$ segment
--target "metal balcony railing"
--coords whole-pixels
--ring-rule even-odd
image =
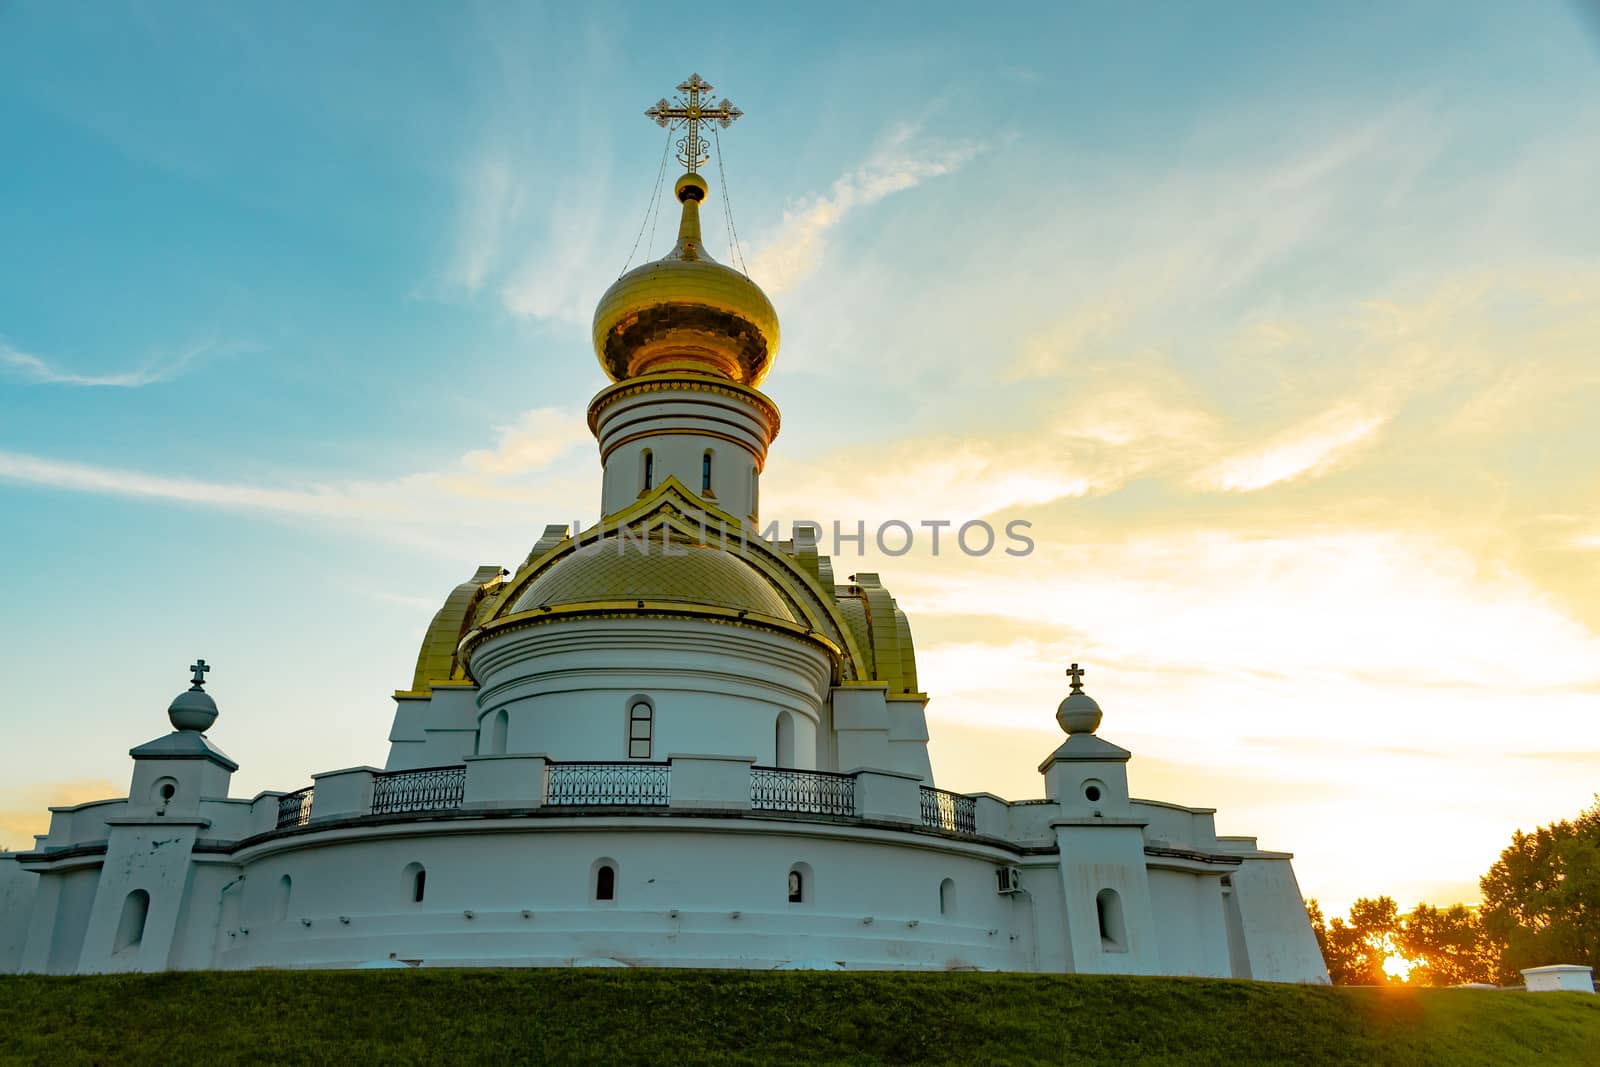
[[[439,810],[459,809],[463,799],[465,780],[465,766],[447,766],[406,771],[384,772],[373,776],[372,814],[377,815]]]
[[[278,806],[276,828],[281,830],[303,827],[309,824],[314,794],[314,786],[309,786],[278,797]]]
[[[926,786],[920,788],[921,798],[921,813],[923,825],[947,833],[966,835],[976,835],[975,798]]]
[[[670,764],[663,762],[632,761],[628,762],[551,762],[546,764],[545,802],[547,806],[591,807],[630,806],[656,807],[668,805],[670,798]]]
[[[856,815],[854,775],[756,766],[751,768],[751,807],[756,810],[847,816]]]

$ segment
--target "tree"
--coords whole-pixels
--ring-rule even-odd
[[[1503,948],[1498,978],[1504,985],[1519,982],[1521,968],[1554,963],[1586,964],[1600,969],[1600,799],[1597,795],[1595,803],[1571,822],[1564,820],[1526,833],[1517,830],[1510,844],[1480,881],[1484,902],[1482,914],[1484,928]]]
[[[1499,959],[1498,946],[1486,937],[1479,914],[1461,904],[1442,909],[1419,903],[1405,919],[1395,941],[1399,953],[1414,964],[1406,980],[1411,985],[1448,986],[1469,983],[1492,983],[1496,982]]]
[[[1352,905],[1348,922],[1337,917],[1325,922],[1320,906],[1315,900],[1307,903],[1308,914],[1332,982],[1336,985],[1385,984],[1390,980],[1383,970],[1383,963],[1394,950],[1399,929],[1398,907],[1390,897],[1361,898]]]

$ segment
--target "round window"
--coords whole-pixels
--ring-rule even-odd
[[[1095,784],[1090,784],[1085,789],[1085,796],[1088,801],[1093,802],[1097,802],[1101,799],[1102,793],[1100,787]]]

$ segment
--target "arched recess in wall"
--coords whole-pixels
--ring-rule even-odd
[[[125,898],[113,945],[113,953],[118,954],[137,949],[141,943],[147,920],[150,901],[149,893],[142,889],[135,889]]]
[[[402,873],[403,887],[408,901],[419,904],[424,901],[426,892],[426,870],[420,863],[414,862],[405,866]]]
[[[787,879],[787,899],[790,904],[810,904],[814,902],[815,887],[813,869],[807,862],[796,862],[790,868]]]
[[[795,759],[795,726],[792,714],[787,711],[778,713],[775,724],[775,757],[774,766],[785,768],[793,767]]]
[[[291,900],[292,890],[292,880],[289,874],[283,874],[279,880],[275,888],[272,911],[272,919],[280,921],[287,917]]]
[[[1122,902],[1119,894],[1112,888],[1101,889],[1096,898],[1096,905],[1102,951],[1123,952],[1127,951],[1126,930]]]
[[[604,856],[592,865],[590,881],[593,901],[607,903],[616,901],[618,870],[616,860]]]
[[[945,878],[939,883],[939,904],[941,916],[955,916],[957,909],[957,890],[955,882],[949,878]]]
[[[509,722],[508,710],[502,708],[495,712],[489,720],[486,739],[480,747],[482,754],[501,755],[507,752]]]

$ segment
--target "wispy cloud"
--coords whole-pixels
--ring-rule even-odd
[[[161,500],[212,508],[336,520],[384,520],[380,528],[397,530],[438,525],[467,527],[504,521],[504,504],[520,507],[541,496],[560,503],[562,517],[568,517],[577,479],[550,468],[589,437],[581,416],[552,409],[534,409],[498,430],[495,446],[466,452],[455,464],[386,479],[291,480],[289,485],[272,485],[183,477],[119,467],[74,462],[0,450],[0,481],[84,493]],[[419,501],[452,501],[447,509],[419,508]],[[530,484],[526,476],[539,472],[539,484]]]
[[[515,474],[543,468],[568,451],[591,440],[586,420],[576,413],[553,408],[527,410],[513,425],[496,427],[498,439],[494,448],[468,452],[462,461],[471,469],[489,475]]]
[[[1351,454],[1355,447],[1375,435],[1386,420],[1385,416],[1340,408],[1324,413],[1294,428],[1265,446],[1231,456],[1197,476],[1196,484],[1202,487],[1234,492],[1251,492],[1279,484],[1326,473]]]
[[[464,176],[456,238],[455,253],[446,277],[447,282],[474,293],[483,287],[500,257],[505,239],[519,218],[524,198],[523,190],[511,162],[499,155],[487,152]]]
[[[854,211],[961,168],[984,149],[976,142],[947,142],[922,139],[919,126],[905,125],[895,128],[862,165],[837,179],[827,193],[812,196],[786,211],[775,232],[764,241],[751,259],[751,275],[771,294],[790,289],[817,269],[825,252],[828,234]]]
[[[211,341],[199,342],[170,354],[149,360],[135,369],[112,374],[82,374],[64,369],[41,356],[20,350],[0,340],[0,364],[11,376],[33,384],[53,384],[86,387],[137,388],[170,380],[176,377],[195,361],[218,347]]]

